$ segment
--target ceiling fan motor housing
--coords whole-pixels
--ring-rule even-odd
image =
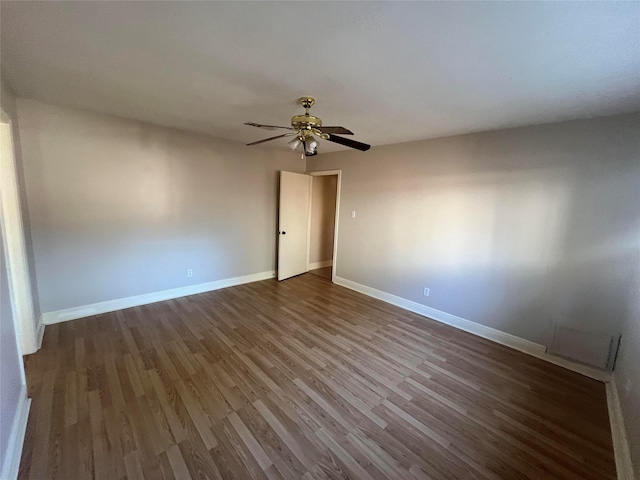
[[[318,127],[322,127],[322,122],[320,118],[306,114],[302,115],[296,115],[291,118],[291,125],[296,129],[307,130],[311,130]]]
[[[306,110],[304,115],[296,115],[291,118],[291,124],[293,128],[300,130],[305,130],[309,132],[317,128],[322,126],[322,122],[320,118],[310,115],[309,110],[315,103],[315,99],[312,97],[300,97],[298,101]]]

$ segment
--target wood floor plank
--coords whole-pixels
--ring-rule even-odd
[[[280,438],[283,442],[292,452],[300,462],[303,465],[309,469],[314,463],[309,457],[296,438],[294,437],[293,432],[288,431],[280,421],[261,400],[257,400],[254,404],[254,406]]]
[[[361,466],[345,449],[330,433],[323,429],[321,429],[316,433],[321,440],[346,466],[349,471],[357,478],[367,480],[374,480],[374,477]]]
[[[317,275],[302,275],[283,282],[268,280],[47,326],[41,351],[25,358],[29,394],[33,400],[18,478],[23,479],[59,478],[64,479],[324,479],[507,479],[614,480],[616,475],[604,385],[581,375],[338,286]]]
[[[267,476],[237,432],[231,424],[227,417],[214,427],[214,432],[219,441],[217,447],[212,450],[212,454],[221,471],[224,478],[244,478],[258,480],[266,480]]]
[[[216,446],[217,441],[210,429],[212,425],[211,421],[205,412],[200,402],[195,394],[182,381],[176,383],[176,387],[181,398],[189,413],[190,417],[207,449],[208,450]]]
[[[177,445],[172,445],[167,448],[166,453],[176,480],[191,480],[192,478],[190,474],[181,452]]]
[[[286,446],[281,439],[262,415],[253,406],[249,406],[237,411],[238,415],[262,447],[274,464],[276,471],[275,473],[271,467],[265,473],[273,475],[280,474],[285,478],[299,478],[304,474],[306,469],[295,456]]]
[[[449,441],[415,418],[390,401],[385,399],[382,405],[388,409],[403,420],[417,429],[426,436],[446,449],[449,447],[450,443]]]
[[[377,467],[379,471],[385,474],[387,478],[391,478],[406,479],[410,478],[409,473],[385,451],[369,439],[356,430],[347,434],[347,439],[354,447],[362,452],[367,458],[371,462]]]
[[[236,412],[233,412],[228,418],[230,422],[245,444],[258,463],[260,467],[264,470],[268,469],[273,463],[264,450],[257,441],[237,414]]]
[[[145,478],[143,471],[138,452],[135,450],[128,453],[124,456],[124,462],[128,478]]]

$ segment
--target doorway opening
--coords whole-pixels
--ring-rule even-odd
[[[337,220],[339,201],[338,197],[339,189],[339,171],[320,171],[307,173],[312,177],[311,185],[309,232],[308,264],[308,272],[328,279],[332,281],[335,272]]]
[[[325,269],[319,273],[328,277],[333,283],[336,277],[341,180],[341,170],[309,172],[304,174],[284,171],[280,172],[278,227],[277,278],[280,281],[314,270]],[[314,189],[314,180],[321,177],[331,177],[326,181],[316,181]],[[311,242],[312,231],[314,238]]]

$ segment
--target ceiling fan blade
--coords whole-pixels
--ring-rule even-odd
[[[289,136],[293,136],[297,133],[286,133],[281,135],[280,135],[261,140],[247,144],[247,146],[250,146],[259,144],[273,140]]]
[[[322,127],[317,127],[317,129],[324,133],[331,134],[340,134],[353,135],[353,132],[341,126],[320,126]]]
[[[330,134],[327,140],[336,143],[352,148],[362,151],[368,151],[371,147],[370,145],[359,142],[349,139]]]
[[[282,129],[295,130],[295,129],[291,127],[277,126],[260,124],[252,122],[246,122],[243,124],[250,126],[267,129],[274,129],[278,128]]]

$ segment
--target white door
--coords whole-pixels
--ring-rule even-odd
[[[278,261],[278,281],[307,272],[307,259],[309,239],[309,207],[312,176],[290,172],[280,171],[280,178]]]

